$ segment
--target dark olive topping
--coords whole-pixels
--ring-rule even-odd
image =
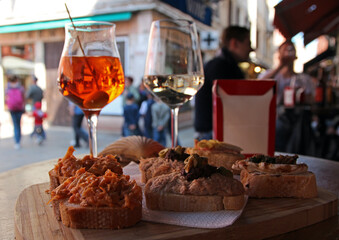
[[[270,163],[276,163],[275,161],[275,157],[268,156],[262,155],[255,155],[250,158],[249,159],[250,162],[257,163],[263,162]]]
[[[298,155],[288,156],[290,155],[280,155],[272,157],[273,156],[259,155],[255,155],[249,158],[249,160],[250,162],[257,163],[263,162],[267,163],[278,164],[296,164],[297,158],[298,160]]]
[[[160,157],[174,161],[175,160],[180,161],[184,161],[188,156],[189,158],[189,154],[185,153],[185,148],[181,147],[182,146],[177,146],[177,147],[173,149],[174,148],[169,148],[163,149],[163,150],[159,152],[159,157]]]
[[[209,165],[207,159],[208,158],[202,157],[196,154],[194,154],[190,156],[185,160],[185,166],[181,173],[182,177],[183,175],[187,181],[191,181],[195,179],[203,177],[206,178],[210,177],[212,174],[217,173],[221,174],[225,176],[233,177],[233,173],[228,170],[222,167],[219,168]]]
[[[219,167],[218,169],[217,167],[217,173],[218,173],[225,176],[232,177],[233,179],[233,173],[229,170],[223,167]]]

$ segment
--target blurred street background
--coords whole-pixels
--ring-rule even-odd
[[[63,157],[74,138],[73,130],[71,126],[51,126],[45,125],[45,129],[47,138],[42,145],[38,145],[35,141],[31,139],[30,135],[33,129],[33,119],[24,114],[22,121],[22,148],[18,150],[14,149],[13,128],[9,115],[5,116],[6,121],[2,123],[0,131],[0,173],[12,169],[29,164],[52,159],[56,159]],[[98,132],[98,152],[102,151],[106,146],[120,138],[121,138],[121,126],[123,121],[121,117],[99,117]],[[179,138],[183,146],[193,146],[194,142],[193,141],[194,132],[190,119],[178,123],[181,127],[179,131]],[[81,148],[76,148],[75,155],[89,154],[89,149],[83,141]],[[168,135],[168,145],[170,147],[170,139]]]
[[[296,49],[296,57],[293,68],[297,74],[306,74],[310,76],[314,86],[311,105],[298,102],[298,111],[307,113],[307,118],[299,118],[293,129],[297,136],[296,143],[290,153],[294,153],[319,157],[339,161],[339,20],[339,0],[311,0],[305,1],[283,0],[119,0],[95,0],[91,1],[73,0],[66,2],[74,21],[88,20],[113,22],[116,26],[116,39],[124,74],[134,79],[133,86],[140,91],[143,89],[142,79],[144,74],[146,54],[151,22],[160,19],[188,19],[195,22],[200,39],[200,46],[204,64],[220,53],[220,38],[224,28],[234,25],[249,28],[251,47],[255,50],[249,54],[249,60],[238,64],[247,79],[257,79],[260,74],[279,65],[277,49],[290,38]],[[0,6],[0,172],[34,162],[62,157],[73,138],[72,119],[69,109],[69,102],[60,94],[57,84],[59,62],[65,39],[65,25],[69,20],[64,1],[46,0],[1,0]],[[44,122],[47,138],[40,147],[29,135],[33,129],[33,118],[24,113],[22,120],[22,136],[21,149],[14,150],[13,127],[8,108],[5,103],[5,91],[10,75],[16,75],[24,89],[28,91],[33,76],[38,77],[37,85],[43,90],[42,109],[48,116]],[[121,128],[123,124],[123,101],[121,95],[104,108],[99,116],[98,129],[98,153],[106,146],[121,137]],[[193,146],[194,131],[193,124],[194,103],[188,102],[180,109],[179,122],[179,141],[182,146]],[[76,154],[89,153],[89,148],[76,148]],[[32,103],[27,102],[27,111],[32,110]],[[166,142],[170,144],[169,135]],[[306,126],[306,131],[300,126]]]

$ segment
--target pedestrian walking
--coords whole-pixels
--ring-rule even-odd
[[[123,132],[123,136],[142,135],[139,126],[139,108],[137,104],[134,99],[134,95],[132,93],[128,93],[127,97],[126,98],[126,103],[124,107],[124,119]]]
[[[127,99],[128,94],[132,94],[136,103],[138,103],[139,99],[140,99],[140,95],[138,89],[138,88],[133,85],[134,80],[133,77],[129,76],[125,76],[125,86],[124,90],[122,94],[123,98],[123,106],[125,106]]]
[[[38,78],[36,76],[32,76],[32,83],[29,88],[27,92],[26,93],[26,99],[32,101],[32,107],[34,111],[35,102],[41,102],[43,98],[43,91],[37,84]]]
[[[143,120],[144,131],[144,135],[145,137],[153,139],[152,117],[152,106],[154,103],[155,102],[151,93],[149,92],[147,92],[147,100],[143,101],[140,108],[139,112],[141,117]]]
[[[81,139],[86,142],[86,147],[90,146],[89,145],[89,137],[87,132],[82,126],[84,115],[83,111],[78,106],[71,102],[69,102],[69,110],[71,114],[72,118],[72,125],[74,133],[74,141],[72,145],[76,148],[80,148],[81,146],[80,141]]]
[[[155,98],[155,102],[152,106],[152,117],[153,135],[153,139],[158,142],[164,146],[166,146],[166,129],[168,122],[170,118],[170,112],[169,107],[160,100],[157,98]]]
[[[34,129],[32,135],[31,133],[31,138],[36,137],[36,140],[39,145],[41,145],[46,138],[46,135],[43,126],[43,121],[46,117],[47,119],[47,113],[43,112],[41,109],[41,102],[36,102],[34,106],[34,110],[32,114],[35,120],[34,121]]]
[[[10,112],[14,128],[14,137],[15,143],[14,148],[16,149],[20,149],[21,147],[21,118],[25,108],[25,102],[24,95],[25,91],[23,87],[19,82],[19,80],[17,76],[13,75],[8,78],[9,81],[7,87],[5,91],[5,102]]]

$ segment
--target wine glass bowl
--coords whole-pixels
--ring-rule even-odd
[[[182,105],[186,102],[192,99],[197,92],[200,88],[203,82],[204,78],[203,76],[176,75],[160,75],[156,76],[144,76],[144,84],[148,86],[147,88],[157,97],[163,102],[168,105],[171,109]]]
[[[97,147],[96,132],[97,118],[102,108],[119,96],[124,91],[124,75],[120,60],[119,54],[115,40],[115,25],[107,22],[87,21],[81,22],[74,22],[65,25],[65,42],[58,69],[58,78],[57,82],[59,89],[63,96],[80,107],[86,116],[89,128],[89,138],[91,155],[97,157]]]
[[[182,19],[176,20],[165,19],[153,22],[151,27],[144,75],[143,82],[147,89],[156,97],[166,104],[171,108],[172,138],[172,147],[177,146],[177,139],[178,125],[177,121],[179,107],[192,98],[202,86],[204,82],[204,77],[202,61],[195,24],[191,21]]]
[[[119,59],[117,58],[106,56],[89,57],[73,56],[65,56],[61,58],[59,69],[59,78],[58,83],[60,92],[68,99],[76,104],[85,111],[100,111],[105,106],[121,94],[124,88],[124,78],[123,73]],[[90,66],[91,70],[87,67]],[[95,74],[91,73],[92,70]]]

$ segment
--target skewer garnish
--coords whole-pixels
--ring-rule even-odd
[[[95,76],[96,78],[96,75],[94,71],[92,69],[87,59],[83,48],[79,37],[77,34],[77,39],[81,50],[83,54],[85,61],[90,71],[94,78]],[[74,23],[69,10],[66,3],[65,4],[66,10],[68,14],[69,18],[71,21],[72,25],[75,31],[76,29],[76,27]],[[96,84],[96,81],[95,82]]]

